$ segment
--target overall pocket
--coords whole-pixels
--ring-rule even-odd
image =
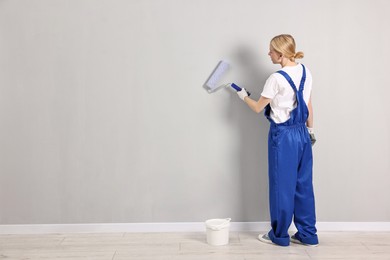
[[[282,135],[282,131],[279,129],[271,129],[269,133],[270,143],[273,147],[277,147],[279,146]]]

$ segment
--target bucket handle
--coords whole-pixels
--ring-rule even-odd
[[[217,226],[210,227],[211,229],[216,231],[220,230],[226,226],[226,224],[228,224],[231,220],[231,218],[226,218],[224,222]]]

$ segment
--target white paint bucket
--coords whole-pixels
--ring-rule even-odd
[[[205,222],[206,227],[207,239],[207,243],[214,246],[227,245],[229,242],[229,230],[231,218],[227,218],[225,219],[210,219]]]

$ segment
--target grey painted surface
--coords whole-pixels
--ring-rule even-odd
[[[160,1],[51,1],[47,0],[25,1],[2,0],[0,7],[0,224],[136,222],[175,222],[198,221],[218,217],[230,217],[235,221],[268,221],[267,142],[268,123],[262,115],[253,114],[231,91],[223,90],[211,95],[201,87],[218,60],[229,59],[234,67],[226,79],[247,87],[257,99],[268,75],[278,69],[267,57],[269,39],[280,33],[289,33],[295,36],[299,50],[304,50],[306,57],[301,61],[310,68],[314,76],[313,97],[317,143],[315,147],[315,190],[317,202],[317,217],[319,221],[390,221],[390,177],[389,80],[387,68],[389,58],[390,32],[384,28],[390,21],[387,11],[390,7],[388,1],[205,1],[174,0]]]

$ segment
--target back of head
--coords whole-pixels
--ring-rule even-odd
[[[276,36],[271,40],[270,44],[271,46],[274,50],[292,61],[295,61],[295,59],[300,59],[304,57],[304,53],[302,52],[296,52],[296,46],[294,38],[291,35],[287,34],[283,34]]]

